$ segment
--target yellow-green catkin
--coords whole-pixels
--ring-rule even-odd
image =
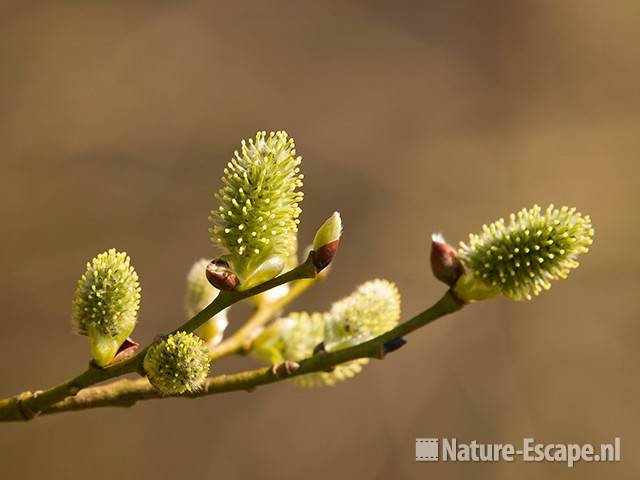
[[[394,284],[385,280],[372,280],[360,286],[349,296],[335,303],[330,311],[325,313],[292,313],[275,321],[255,340],[253,354],[274,364],[286,361],[298,361],[326,351],[333,351],[359,344],[384,333],[396,326],[400,315],[400,296]],[[320,372],[293,377],[293,381],[299,386],[308,387],[332,385],[352,377],[361,371],[369,359],[359,359],[338,365],[330,372]],[[320,352],[315,351],[320,346]]]
[[[501,294],[516,300],[528,299],[551,287],[551,281],[566,278],[571,270],[578,267],[577,255],[588,252],[594,233],[589,216],[584,216],[573,208],[563,207],[558,209],[551,205],[544,211],[536,205],[530,209],[524,209],[510,216],[507,223],[502,219],[489,225],[484,225],[480,235],[470,234],[468,243],[461,242],[459,254],[467,270],[454,287],[454,292],[464,301],[475,301]]]
[[[140,287],[137,273],[131,264],[129,256],[124,252],[117,252],[114,248],[98,255],[87,264],[86,270],[78,282],[73,303],[73,320],[77,332],[90,338],[92,357],[97,365],[104,366],[113,360],[119,348],[134,329],[140,302]]]
[[[325,320],[325,348],[329,351],[337,350],[362,343],[395,327],[400,317],[400,296],[396,286],[387,280],[376,279],[367,282],[358,287],[351,295],[333,304],[333,305]]]
[[[301,157],[297,155],[294,141],[283,131],[269,133],[257,132],[255,139],[243,140],[240,148],[224,170],[223,185],[216,196],[220,203],[218,209],[211,212],[210,221],[212,225],[210,231],[213,242],[224,249],[225,254],[222,258],[230,264],[240,281],[239,289],[246,289],[270,279],[280,273],[288,262],[289,257],[296,254],[296,238],[303,195],[299,190],[303,177],[300,171]]]
[[[298,361],[313,356],[315,348],[323,341],[324,333],[324,318],[326,314],[318,313],[295,312],[278,319],[265,330],[255,341],[252,353],[257,357],[273,364],[277,364],[287,361]],[[360,359],[338,365],[330,372],[318,372],[300,376],[296,376],[291,379],[297,386],[306,387],[330,386],[352,377],[361,371],[363,365],[367,363],[368,359]]]
[[[151,384],[165,394],[182,394],[186,392],[194,392],[200,390],[203,386],[209,370],[208,350],[203,340],[192,333],[178,332],[176,334],[170,335],[149,347],[144,359],[143,367]]]

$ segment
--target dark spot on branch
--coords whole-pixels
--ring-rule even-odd
[[[384,353],[390,353],[399,349],[404,346],[407,342],[405,339],[400,337],[400,338],[393,339],[384,343],[383,346]]]

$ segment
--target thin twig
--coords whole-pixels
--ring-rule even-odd
[[[397,347],[397,342],[403,337],[441,317],[461,309],[463,304],[449,291],[433,306],[388,332],[361,344],[333,352],[324,352],[299,362],[297,369],[280,369],[274,366],[234,374],[209,377],[202,391],[187,395],[180,396],[180,398],[191,398],[239,390],[251,391],[259,386],[277,382],[296,376],[325,371],[342,363],[361,358],[383,358],[386,353]],[[146,379],[132,380],[121,380],[107,385],[89,388],[72,397],[57,403],[42,412],[43,415],[69,411],[81,410],[102,407],[118,407],[134,405],[137,401],[167,397],[150,385]],[[16,421],[22,418],[11,418]],[[287,372],[284,376],[283,371]]]
[[[33,393],[27,391],[9,398],[0,400],[0,421],[23,420],[28,420],[68,397],[76,396],[84,389],[110,379],[130,373],[141,372],[142,363],[148,347],[146,347],[128,359],[115,363],[104,368],[99,368],[91,364],[87,370],[73,378],[47,390]],[[290,271],[250,289],[243,291],[223,291],[204,309],[178,328],[173,333],[180,331],[192,332],[209,319],[227,307],[244,299],[258,294],[280,285],[296,280],[314,278],[317,273],[310,256],[306,261]]]
[[[245,353],[250,350],[252,341],[257,331],[268,322],[280,311],[318,281],[318,279],[302,279],[291,283],[290,288],[287,294],[273,302],[262,304],[246,323],[242,326],[232,335],[211,349],[209,357],[211,361],[220,359],[227,356],[240,353]]]

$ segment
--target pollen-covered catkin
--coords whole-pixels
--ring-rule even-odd
[[[136,316],[139,308],[141,291],[136,270],[131,266],[129,256],[124,252],[117,252],[114,248],[98,255],[87,263],[86,270],[78,281],[73,304],[73,320],[77,332],[90,338],[92,358],[99,366],[104,366],[114,358],[120,346],[133,330],[136,323]]]
[[[330,351],[345,348],[362,343],[395,327],[400,317],[400,296],[395,284],[386,280],[376,279],[367,282],[361,285],[350,295],[339,301],[334,303],[326,318],[324,339],[326,349]]]
[[[274,364],[286,361],[298,361],[316,354],[315,350],[319,347],[327,351],[334,351],[362,343],[386,332],[396,325],[400,316],[400,298],[396,285],[385,280],[372,280],[358,287],[355,292],[333,304],[331,311],[324,313],[293,313],[277,320],[263,331],[254,342],[253,354]],[[369,359],[363,358],[338,365],[331,372],[320,372],[293,377],[293,381],[299,386],[308,387],[327,385],[332,385],[352,377],[361,371]]]
[[[317,313],[295,312],[278,319],[263,332],[254,342],[253,355],[272,364],[276,364],[286,361],[298,361],[313,356],[315,348],[323,342],[325,314]],[[291,379],[297,386],[304,387],[331,386],[339,382],[352,377],[361,371],[369,359],[359,359],[338,365],[330,372],[317,372],[300,376],[296,376]]]
[[[301,157],[297,155],[294,141],[283,131],[268,133],[259,131],[254,139],[243,140],[240,148],[224,170],[223,185],[216,195],[220,203],[218,209],[211,212],[210,220],[211,224],[210,232],[213,242],[225,250],[224,260],[229,262],[240,281],[239,288],[245,289],[274,277],[283,269],[290,256],[294,255],[297,247],[296,238],[303,195],[299,190],[302,185],[303,176],[300,172]]]
[[[515,214],[511,214],[507,223],[502,219],[489,225],[484,225],[481,235],[471,234],[468,243],[461,242],[459,254],[469,272],[462,276],[456,285],[454,290],[462,300],[471,301],[476,300],[474,290],[492,291],[496,294],[501,293],[515,300],[528,299],[551,287],[551,281],[566,278],[571,270],[578,266],[577,255],[588,252],[594,232],[589,216],[584,216],[573,208],[563,207],[558,209],[551,205],[544,211],[536,205],[530,209],[524,209]]]
[[[163,393],[170,394],[181,394],[187,392],[194,392],[201,389],[209,371],[209,365],[208,350],[203,340],[192,333],[177,332],[150,346],[144,359],[143,367],[151,384]]]

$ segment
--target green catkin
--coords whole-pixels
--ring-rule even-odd
[[[500,293],[515,300],[529,299],[552,286],[550,281],[566,278],[571,270],[578,266],[577,255],[588,252],[594,232],[589,216],[583,216],[573,208],[563,207],[558,209],[551,205],[544,212],[536,205],[530,209],[524,209],[515,214],[510,215],[508,224],[502,219],[489,225],[484,225],[481,235],[470,234],[468,243],[461,242],[459,255],[469,271],[462,276],[454,288],[463,301],[472,301],[493,296]]]
[[[362,343],[391,329],[397,324],[400,314],[400,296],[394,284],[384,280],[374,280],[365,283],[349,296],[335,303],[328,313],[293,313],[277,320],[264,331],[254,342],[254,355],[276,364],[287,360],[296,361],[311,357],[316,347],[323,342],[326,351],[334,351]],[[352,377],[361,371],[363,366],[368,363],[368,359],[359,359],[336,366],[331,372],[321,372],[298,376],[292,379],[298,386],[311,387],[336,384]]]
[[[294,140],[283,131],[269,133],[257,132],[255,139],[243,140],[240,151],[236,151],[224,171],[223,185],[216,195],[220,203],[219,208],[211,212],[210,221],[212,225],[209,230],[214,243],[222,247],[226,253],[223,257],[233,268],[240,281],[240,288],[245,289],[274,277],[283,269],[290,257],[295,255],[297,246],[296,237],[301,210],[299,205],[304,195],[298,190],[302,185],[303,176],[300,172],[301,157],[296,155]]]
[[[400,295],[395,285],[389,281],[377,279],[365,283],[360,286],[349,296],[333,304],[331,309],[326,318],[324,340],[327,351],[338,350],[362,343],[392,329],[397,323],[400,317]]]
[[[78,281],[73,304],[73,317],[74,325],[78,333],[89,336],[93,360],[102,367],[113,360],[119,347],[134,329],[140,302],[140,287],[137,274],[130,264],[130,259],[126,253],[111,249],[98,255],[87,264],[85,272]]]
[[[186,392],[195,392],[202,388],[209,370],[208,350],[203,340],[192,333],[178,332],[150,346],[143,363],[144,369],[151,384],[165,394],[182,394]]]
[[[315,347],[323,341],[325,314],[318,313],[295,312],[278,319],[263,332],[254,342],[253,354],[259,358],[275,365],[287,361],[298,361],[313,356]],[[363,365],[367,363],[369,359],[359,359],[336,366],[331,372],[319,372],[293,377],[292,382],[301,387],[330,386],[352,377],[361,371]]]

